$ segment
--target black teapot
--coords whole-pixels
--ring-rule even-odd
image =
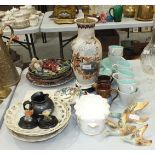
[[[49,94],[45,94],[42,92],[38,92],[34,93],[31,97],[31,102],[29,101],[28,100],[27,104],[31,104],[33,108],[33,112],[34,110],[33,114],[34,116],[38,117],[43,114],[42,113],[42,112],[48,109],[52,110],[51,111],[51,114],[54,110],[54,105],[53,101],[49,98]]]

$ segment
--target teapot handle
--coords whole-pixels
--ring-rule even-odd
[[[4,31],[4,29],[8,26],[10,28],[11,32],[11,36],[8,38],[10,38],[8,44],[8,50],[10,47],[10,43],[11,45],[12,40],[14,37],[14,32],[13,28],[9,25],[6,25],[2,27],[2,31]]]

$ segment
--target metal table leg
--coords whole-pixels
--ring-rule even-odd
[[[30,34],[30,39],[33,51],[34,57],[36,57],[38,60],[37,54],[36,56],[36,51],[33,39],[32,34]]]
[[[31,45],[30,47],[31,42],[30,44],[28,36],[26,33],[25,36],[27,44],[30,57],[31,60],[33,58],[31,50]]]
[[[59,38],[60,52],[60,57],[63,59],[64,58],[63,49],[66,45],[70,43],[71,41],[77,37],[77,35],[73,36],[73,37],[63,40],[62,37],[62,32],[59,32]]]
[[[59,39],[60,51],[60,56],[63,60],[64,59],[63,48],[63,43],[62,36],[62,32],[59,32]]]
[[[47,43],[46,37],[46,33],[42,32],[42,37],[43,43]]]

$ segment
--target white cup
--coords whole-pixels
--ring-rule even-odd
[[[121,104],[120,102],[120,104],[121,106],[126,107],[133,103],[136,99],[136,97],[138,93],[137,94],[138,90],[137,88],[136,91],[132,93],[127,93],[121,92],[119,89],[118,92]]]
[[[123,80],[117,80],[118,86],[120,91],[126,93],[131,93],[135,92],[137,88],[137,84],[135,80],[131,79],[125,79]]]

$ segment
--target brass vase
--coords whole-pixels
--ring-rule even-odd
[[[134,17],[135,16],[136,6],[132,5],[124,5],[123,7],[123,11],[124,17]]]
[[[11,60],[11,55],[9,54],[9,50],[10,44],[14,36],[14,32],[11,26],[7,25],[11,30],[11,35],[10,39],[8,43],[8,48],[2,39],[3,31],[4,30],[6,26],[5,26],[1,28],[0,29],[0,79],[1,87],[9,87],[14,85],[17,84],[20,78],[15,66],[12,59]]]
[[[153,16],[154,12],[153,5],[140,5],[136,7],[135,19],[141,21],[152,21],[153,20]]]
[[[11,92],[11,88],[7,87],[2,87],[1,84],[1,79],[0,82],[0,101],[1,103],[2,99],[5,99]]]

